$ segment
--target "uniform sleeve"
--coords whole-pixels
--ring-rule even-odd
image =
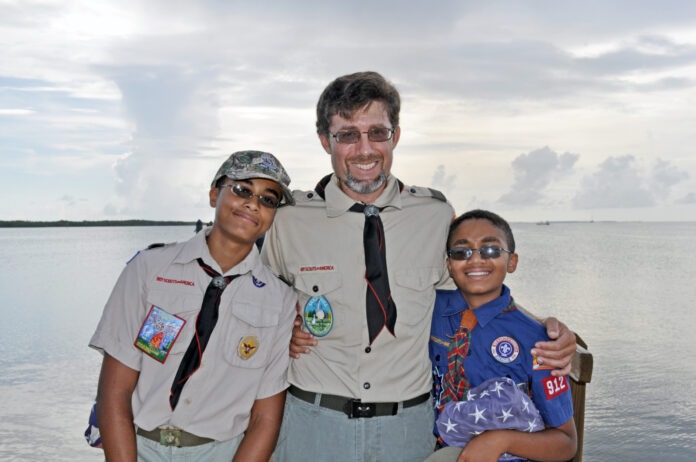
[[[144,277],[143,256],[139,255],[126,266],[119,277],[106,304],[95,332],[90,341],[89,346],[103,353],[105,352],[132,369],[137,370],[141,369],[142,353],[133,345],[145,315],[146,308],[144,304]]]
[[[290,359],[289,352],[289,347],[294,318],[295,318],[297,298],[293,290],[287,290],[283,300],[283,308],[276,331],[273,342],[273,348],[271,352],[271,358],[265,370],[258,389],[256,399],[260,399],[272,396],[282,391],[288,387],[287,374]]]
[[[551,375],[551,369],[533,371],[531,387],[532,398],[540,413],[546,425],[552,427],[557,427],[563,424],[573,417],[572,397],[571,395],[569,378],[567,376],[555,377]]]

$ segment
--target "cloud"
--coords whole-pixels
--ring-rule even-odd
[[[523,205],[530,206],[539,203],[544,197],[544,190],[552,183],[572,173],[574,166],[580,155],[566,152],[560,155],[548,147],[544,147],[519,156],[512,162],[514,179],[511,190],[499,198],[499,202],[510,205]]]
[[[671,188],[681,182],[689,178],[689,174],[686,172],[679,169],[667,161],[661,159],[657,159],[654,166],[651,171],[651,180],[650,178],[651,189],[656,199],[665,200],[669,195]]]
[[[675,199],[675,204],[696,204],[696,193],[690,192],[684,196],[676,200]]]
[[[447,175],[444,165],[439,165],[433,175],[432,179],[431,184],[434,188],[446,193],[452,189],[455,185],[456,180],[457,176],[455,174],[451,175]]]
[[[665,201],[668,197],[673,187],[688,178],[688,174],[667,161],[657,159],[648,174],[642,173],[639,169],[635,157],[630,155],[615,157],[610,157],[600,164],[598,171],[582,180],[581,189],[573,199],[572,203],[575,208],[582,209],[605,208],[629,208],[654,206]]]

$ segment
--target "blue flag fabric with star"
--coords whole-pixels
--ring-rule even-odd
[[[545,428],[543,420],[536,407],[529,396],[517,387],[512,379],[505,377],[497,377],[488,380],[469,390],[466,401],[449,402],[445,405],[436,422],[439,433],[443,441],[450,446],[464,447],[473,437],[487,430],[495,430],[508,429],[529,432],[541,431]],[[522,460],[515,456],[504,454],[498,461]]]

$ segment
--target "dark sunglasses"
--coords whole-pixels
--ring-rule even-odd
[[[498,259],[501,255],[501,251],[510,254],[513,253],[497,245],[484,245],[479,248],[455,247],[448,250],[447,255],[451,260],[470,260],[477,250],[481,259]]]
[[[279,207],[281,199],[270,195],[265,195],[263,194],[257,195],[249,188],[239,183],[223,184],[222,187],[229,187],[234,194],[239,197],[245,199],[250,199],[254,197],[258,198],[259,204],[264,207],[272,209],[275,209]]]

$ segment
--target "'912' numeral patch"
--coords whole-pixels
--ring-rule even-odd
[[[564,376],[558,377],[550,376],[542,380],[547,401],[555,398],[565,392],[569,389],[568,379]]]

